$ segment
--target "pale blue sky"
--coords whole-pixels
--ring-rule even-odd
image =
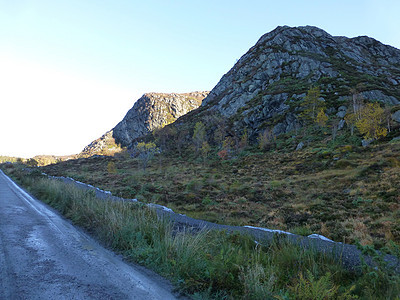
[[[67,154],[79,152],[87,144],[115,125],[124,115],[138,97],[145,92],[183,92],[212,89],[224,73],[264,34],[281,25],[297,26],[310,25],[318,26],[333,35],[355,36],[368,35],[384,43],[400,48],[400,1],[341,1],[310,0],[306,1],[235,1],[215,0],[189,1],[56,0],[0,0],[0,88],[0,97],[2,106],[0,154],[27,156],[38,154]]]

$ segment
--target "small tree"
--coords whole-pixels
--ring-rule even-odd
[[[351,135],[355,134],[354,133],[354,129],[356,125],[357,119],[357,114],[353,112],[354,113],[347,113],[344,118],[344,119],[346,123],[350,129]]]
[[[361,119],[361,112],[364,105],[364,101],[362,96],[360,95],[359,90],[363,89],[364,88],[362,84],[358,84],[356,88],[352,88],[351,87],[350,92],[352,95],[352,104],[353,112],[355,116],[356,121],[357,120]]]
[[[392,121],[391,114],[392,116],[391,112],[391,108],[390,106],[386,106],[384,110],[384,114],[386,121],[386,127],[389,133],[390,131],[391,133],[391,123]]]
[[[110,161],[111,162],[108,162],[107,166],[107,170],[108,174],[116,174],[116,171],[117,173],[116,167],[114,162]]]
[[[167,127],[155,129],[152,133],[156,142],[163,151],[171,148],[169,141],[174,138],[175,134],[176,136],[176,131],[175,127],[169,126],[167,126]]]
[[[385,121],[384,109],[380,107],[379,103],[367,103],[361,111],[361,118],[355,124],[357,128],[364,137],[366,139],[378,139],[387,135],[387,129],[382,125]]]
[[[320,127],[324,127],[326,125],[328,118],[328,117],[325,113],[324,109],[321,108],[316,117],[316,122]]]
[[[38,165],[38,161],[33,158],[31,158],[27,160],[26,164],[31,167],[37,167]]]
[[[335,122],[333,123],[331,128],[332,136],[332,141],[335,141],[337,134],[339,126],[338,122],[337,121],[333,121]]]
[[[222,146],[222,148],[227,150],[228,151],[229,151],[234,147],[235,143],[235,141],[233,137],[229,136],[227,136],[224,140]]]
[[[182,156],[182,152],[184,145],[185,147],[186,140],[190,138],[189,132],[188,130],[183,128],[179,128],[176,132],[175,137],[175,145],[178,152],[179,156]]]
[[[275,136],[273,134],[271,129],[267,129],[262,133],[260,133],[257,140],[258,140],[258,145],[261,150],[266,150],[270,149],[271,145],[273,144],[275,140]]]
[[[222,150],[217,153],[217,155],[222,159],[220,160],[224,160],[227,159],[228,153],[229,152],[225,149]]]
[[[215,123],[214,128],[216,128],[213,134],[214,142],[221,148],[224,141],[227,134],[227,122],[225,118],[221,116],[220,116]]]
[[[211,148],[208,142],[206,141],[204,141],[202,145],[202,146],[201,150],[204,162],[204,164],[211,150]]]
[[[245,148],[248,146],[248,133],[247,128],[245,128],[242,135],[240,139],[240,143],[239,145],[240,149],[244,149]]]
[[[132,152],[132,156],[137,156],[142,163],[143,170],[146,171],[147,166],[149,161],[153,158],[158,149],[156,145],[157,144],[155,144],[151,142],[147,143],[143,142],[139,142],[136,146]]]
[[[201,122],[197,122],[195,125],[194,132],[192,138],[192,140],[196,150],[196,152],[199,152],[202,146],[204,141],[205,141],[206,135],[205,125]]]
[[[308,90],[308,91],[306,96],[300,106],[304,109],[303,110],[300,114],[300,116],[304,121],[309,122],[314,122],[316,119],[317,115],[320,110],[325,108],[325,103],[324,101],[320,99],[320,91],[319,87],[313,87]]]

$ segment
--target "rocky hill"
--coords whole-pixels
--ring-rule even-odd
[[[275,135],[288,132],[298,126],[298,115],[299,103],[305,96],[308,89],[312,86],[320,86],[321,94],[330,114],[336,114],[338,107],[345,105],[352,93],[350,89],[357,89],[358,96],[368,100],[375,100],[390,104],[400,104],[400,50],[382,43],[366,36],[352,38],[333,36],[319,28],[310,26],[300,27],[281,26],[262,36],[259,40],[221,79],[204,100],[199,112],[207,114],[213,112],[230,119],[235,130],[240,131],[244,128],[249,129],[249,134],[254,136],[266,128],[272,128]]]
[[[240,136],[246,128],[250,140],[255,141],[258,136],[267,129],[275,136],[292,131],[304,125],[299,117],[302,102],[311,87],[318,87],[321,92],[321,100],[325,102],[326,110],[330,120],[343,126],[344,118],[354,96],[367,101],[378,101],[388,106],[398,105],[394,109],[392,117],[396,124],[400,122],[400,50],[366,36],[351,38],[331,35],[321,29],[311,26],[293,27],[281,26],[259,38],[257,43],[242,56],[229,72],[225,74],[211,92],[197,92],[185,94],[166,94],[150,93],[143,95],[115,128],[85,148],[84,153],[88,155],[101,152],[105,149],[114,149],[116,145],[129,146],[132,141],[149,133],[153,130],[164,126],[183,116],[176,125],[187,124],[179,129],[189,130],[186,139],[190,138],[194,123],[200,120],[207,125],[208,136],[213,137],[212,132],[224,121],[226,134]],[[200,108],[188,114],[192,110],[202,104]]]
[[[86,157],[94,155],[112,155],[112,154],[120,151],[122,149],[121,148],[118,144],[117,145],[113,136],[113,130],[110,130],[103,135],[99,138],[93,141],[83,149],[83,150],[80,154],[80,156]]]
[[[203,100],[208,94],[208,92],[194,92],[190,93],[178,94],[174,93],[170,94],[158,93],[147,93],[142,96],[128,112],[121,122],[120,121],[113,130],[113,136],[118,144],[123,146],[127,146],[136,138],[143,136],[156,129],[173,122],[179,117],[200,106]]]
[[[208,91],[196,92],[177,94],[179,93],[147,93],[137,100],[134,105],[127,113],[121,122],[120,122],[111,130],[98,139],[86,146],[80,156],[90,156],[96,154],[103,154],[107,155],[119,151],[121,146],[124,147],[129,146],[133,140],[142,137],[156,129],[171,123],[181,116],[200,106],[203,99],[209,94]]]

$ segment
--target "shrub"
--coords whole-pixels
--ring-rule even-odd
[[[116,167],[114,162],[110,161],[111,162],[108,162],[107,166],[107,170],[108,174],[115,174],[117,172]]]
[[[321,277],[317,280],[313,274],[308,270],[305,277],[302,273],[300,273],[299,280],[294,286],[290,287],[290,291],[291,290],[295,299],[313,299],[317,300],[332,299],[336,296],[338,290],[338,286],[334,285],[331,278],[331,274],[327,273]]]
[[[262,133],[260,133],[257,140],[258,140],[258,143],[260,150],[269,150],[274,142],[275,142],[275,137],[273,134],[271,129],[267,129]]]
[[[213,201],[209,196],[205,196],[207,197],[203,198],[202,203],[203,205],[207,206],[212,204],[213,202]]]
[[[147,167],[149,161],[153,158],[155,154],[158,150],[157,145],[151,142],[147,143],[143,142],[141,142],[136,145],[131,152],[132,157],[136,156],[140,159],[142,163],[143,169],[145,171]]]
[[[228,155],[228,151],[225,149],[222,150],[217,153],[217,154],[220,158],[222,160],[226,160]]]

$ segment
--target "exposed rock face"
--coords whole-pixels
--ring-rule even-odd
[[[400,110],[398,111],[397,111],[392,115],[392,119],[397,122],[400,123]]]
[[[204,90],[203,92],[196,92],[179,94],[175,93],[168,94],[166,93],[147,93],[137,100],[134,105],[127,113],[123,120],[117,124],[117,126],[103,135],[103,136],[86,146],[80,155],[83,156],[89,156],[97,154],[103,154],[108,155],[119,151],[123,147],[129,146],[134,139],[139,138],[164,125],[172,122],[181,116],[200,106],[203,99],[210,93]]]
[[[266,127],[273,126],[274,135],[290,131],[298,125],[296,110],[299,102],[311,86],[316,85],[320,87],[322,96],[326,102],[328,107],[334,110],[343,105],[351,96],[350,88],[358,88],[360,96],[367,100],[378,100],[388,104],[400,104],[400,50],[383,44],[371,38],[364,36],[353,38],[331,36],[323,30],[312,26],[294,27],[282,26],[261,37],[257,43],[244,55],[240,59],[229,72],[225,74],[203,102],[203,112],[211,111],[216,112],[232,120],[235,128],[240,131],[244,127],[248,128],[254,134]]]
[[[194,92],[190,93],[178,94],[146,93],[140,98],[128,112],[121,122],[120,121],[113,130],[113,136],[117,142],[123,146],[127,146],[131,144],[134,139],[144,136],[155,129],[161,127],[166,124],[172,122],[181,116],[200,106],[202,101],[208,94],[208,92]]]
[[[121,149],[116,143],[114,138],[113,137],[113,131],[111,130],[107,132],[104,135],[92,142],[87,146],[86,146],[80,154],[80,156],[86,157],[91,156],[97,154],[109,155],[120,151]]]

